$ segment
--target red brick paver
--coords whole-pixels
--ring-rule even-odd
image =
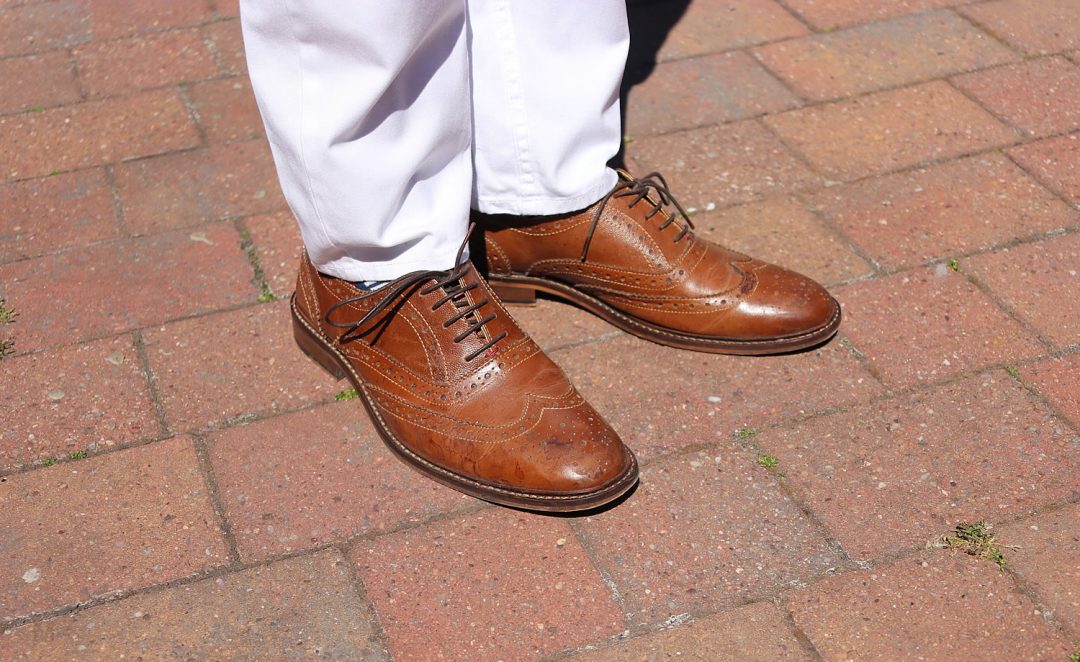
[[[147,355],[169,425],[178,430],[202,429],[277,411],[286,411],[331,399],[335,393],[347,387],[345,382],[339,383],[295,348],[288,305],[283,302],[200,317],[146,330],[145,337]]]
[[[0,483],[0,530],[5,531],[4,545],[0,550],[0,617],[15,617],[83,602],[114,592],[158,584],[223,564],[227,554],[190,439],[181,436],[167,441],[6,477]]]
[[[7,7],[0,7],[0,57],[14,55],[39,52],[67,47],[87,41],[90,36],[90,24],[84,1],[76,0],[54,0],[49,2],[27,2]]]
[[[851,352],[836,342],[819,350],[792,355],[748,359],[719,355],[688,353],[624,336],[598,344],[585,344],[554,353],[554,357],[588,399],[641,457],[653,457],[681,447],[727,439],[742,428],[757,428],[832,407],[870,399],[882,390],[879,384]]]
[[[838,103],[798,110],[765,118],[766,123],[816,167],[831,177],[850,180],[911,166],[930,160],[956,156],[1014,142],[1017,138],[1014,132],[944,82],[932,82],[923,85],[885,92]]]
[[[988,249],[1011,241],[1080,225],[1080,214],[1045,189],[1001,154],[989,154],[957,160],[917,170],[864,180],[850,185],[829,188],[810,196],[811,204],[870,256],[886,267],[908,267]]]
[[[250,140],[262,136],[263,127],[249,81],[243,77],[218,79],[195,84],[188,88],[187,93],[200,125],[207,137],[208,142],[212,144]]]
[[[116,180],[126,224],[133,232],[142,234],[195,225],[202,222],[275,210],[283,207],[268,147],[261,139],[162,156],[119,165],[116,169]]]
[[[1013,523],[995,532],[1002,543],[1009,545],[1005,552],[1009,567],[1027,582],[1049,609],[1056,619],[1068,628],[1072,636],[1080,638],[1080,540],[1080,505],[1072,504],[1030,519]]]
[[[731,605],[791,583],[806,580],[837,566],[842,559],[780,488],[775,478],[753,462],[753,456],[730,442],[712,450],[669,459],[649,466],[643,472],[641,488],[622,507],[586,519],[580,525],[602,568],[611,575],[622,594],[633,623],[658,622],[690,610]]]
[[[726,0],[722,3],[712,2],[672,3],[654,2],[629,3],[631,25],[653,26],[659,23],[666,24],[674,13],[679,19],[656,53],[658,61],[674,60],[732,49],[806,34],[808,30],[801,22],[774,0]]]
[[[1041,136],[1080,129],[1080,68],[1061,57],[1052,57],[960,76],[953,81],[963,90],[974,96],[996,113],[1014,125],[1035,136]]]
[[[12,358],[6,369],[21,376],[19,380],[0,380],[0,399],[7,410],[22,412],[22,416],[10,418],[0,430],[0,470],[13,468],[37,461],[52,459],[81,451],[103,449],[156,436],[160,431],[145,377],[131,336],[120,337]]]
[[[631,0],[624,159],[636,174],[660,169],[703,236],[826,282],[845,308],[839,335],[825,346],[781,357],[734,357],[674,350],[633,338],[586,312],[550,299],[509,309],[637,453],[643,466],[641,486],[610,508],[569,518],[530,514],[484,504],[432,482],[399,462],[377,437],[358,401],[334,402],[345,389],[295,349],[287,309],[302,241],[280,191],[246,69],[237,0],[0,0],[0,606],[0,659],[431,659],[1064,660],[1080,646],[1076,538],[1080,471],[1080,308],[1075,304],[1080,251],[1080,5],[1074,0]],[[977,518],[994,524],[1007,567],[925,545]]]
[[[60,50],[36,55],[0,60],[0,87],[5,91],[0,103],[0,114],[33,109],[37,110],[61,104],[74,102],[80,100],[80,91],[69,56]]]
[[[866,560],[922,545],[960,522],[1003,518],[1074,494],[1080,487],[1080,451],[1073,430],[1001,371],[965,380],[927,394],[909,395],[809,421],[785,430],[769,430],[754,440],[775,457],[796,491],[852,556]]]
[[[134,2],[127,0],[83,0],[82,4],[88,7],[94,37],[99,40],[158,32],[171,28],[196,25],[212,17],[206,2],[199,0],[141,0]]]
[[[575,662],[635,662],[642,660],[686,659],[693,660],[738,660],[746,662],[770,662],[776,660],[810,660],[814,659],[793,635],[788,624],[773,604],[760,602],[709,617],[681,627],[633,639],[612,647],[574,657]]]
[[[624,134],[637,137],[714,124],[719,121],[737,120],[796,107],[800,104],[798,99],[743,51],[700,57],[660,64],[648,80],[634,88],[626,116]]]
[[[1048,359],[1028,367],[1021,372],[1024,379],[1032,385],[1080,429],[1080,354],[1075,354],[1055,359]]]
[[[0,280],[9,302],[20,314],[15,332],[19,351],[23,351],[72,342],[159,323],[169,319],[212,311],[254,300],[258,294],[250,281],[250,268],[238,245],[239,239],[231,225],[215,224],[192,230],[103,244],[80,250],[0,266]]]
[[[0,185],[0,261],[31,257],[72,247],[78,247],[120,237],[120,229],[106,173],[100,168]]]
[[[242,43],[240,24],[239,20],[229,20],[213,23],[204,27],[203,32],[213,45],[216,50],[223,73],[235,75],[245,74],[247,70]]]
[[[280,298],[287,298],[295,289],[299,260],[303,246],[296,220],[289,210],[254,216],[245,219],[244,224],[255,248],[255,252],[271,292]]]
[[[1064,659],[1072,650],[1067,641],[1044,620],[1029,599],[1017,591],[1008,578],[991,563],[968,558],[953,552],[936,552],[905,559],[871,570],[829,579],[811,588],[795,594],[788,603],[796,620],[825,659],[918,659],[935,660],[958,659]]]
[[[699,235],[761,259],[783,265],[827,284],[856,278],[871,274],[871,267],[849,247],[838,234],[828,228],[805,206],[792,197],[778,197],[700,215],[693,219]],[[791,237],[799,237],[799,242],[792,242]]]
[[[5,659],[38,662],[91,658],[96,659],[155,658],[165,651],[181,659],[300,659],[321,658],[341,660],[380,659],[385,653],[374,638],[375,629],[366,605],[353,586],[347,560],[332,550],[131,598],[18,629],[0,638],[0,655]]]
[[[1080,209],[1080,132],[1020,146],[1009,150],[1009,154],[1020,164],[1075,206]]]
[[[1056,237],[978,257],[964,263],[974,275],[1033,327],[1059,348],[1080,345],[1080,297],[1075,296],[1080,290],[1080,232],[1061,237]]]
[[[453,521],[391,535],[357,546],[353,556],[394,652],[401,659],[502,659],[529,660],[617,634],[623,630],[623,615],[568,524],[559,520],[502,510],[490,510]]]
[[[23,179],[61,171],[104,164],[191,147],[198,145],[199,139],[193,122],[178,93],[172,90],[164,89],[137,94],[126,98],[114,98],[49,109],[42,112],[0,117],[0,143],[6,147],[0,154],[0,174],[6,177]]]
[[[1014,56],[1009,50],[951,12],[943,11],[917,15],[826,34],[820,34],[760,47],[754,53],[797,92],[807,98],[821,100],[843,97],[938,77],[962,70],[981,68],[1013,60]]]
[[[660,137],[638,140],[631,144],[630,160],[634,170],[644,173],[657,169],[663,173],[684,206],[701,209],[757,200],[769,195],[788,193],[820,183],[820,178],[814,174],[772,135],[756,121],[746,121],[719,127],[682,132]]]
[[[422,477],[407,467],[385,447],[370,424],[359,400],[334,404],[225,430],[209,436],[211,459],[242,558],[253,559],[343,540],[359,534],[380,531],[474,504],[472,500]]]
[[[825,30],[846,26],[872,22],[935,8],[960,4],[964,0],[786,0],[786,4],[816,27]]]
[[[934,381],[1009,360],[1033,356],[1040,353],[1041,345],[1018,323],[1006,314],[974,285],[942,263],[933,268],[904,272],[887,277],[840,288],[837,293],[845,311],[845,333],[889,385],[900,387]],[[968,262],[960,262],[958,267],[963,270]]]
[[[217,13],[222,16],[227,16],[234,17],[239,15],[239,0],[214,0],[213,4]]]
[[[157,87],[210,77],[217,73],[217,68],[198,31],[193,28],[112,41],[96,42],[74,49],[74,57],[85,92],[93,96],[112,95],[130,91]]]
[[[964,7],[960,10],[1012,45],[1029,54],[1037,54],[1063,51],[1080,46],[1080,7],[1072,0],[999,0]]]

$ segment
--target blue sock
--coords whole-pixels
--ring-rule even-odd
[[[352,284],[359,289],[365,291],[376,291],[391,282],[386,280],[367,280],[363,281],[357,281]]]

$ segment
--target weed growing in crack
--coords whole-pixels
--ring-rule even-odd
[[[15,323],[17,312],[12,308],[7,306],[5,298],[0,298],[0,327]],[[9,338],[2,338],[0,341],[0,360],[14,353],[15,341]]]
[[[779,459],[773,455],[764,454],[757,457],[757,463],[764,468],[771,471],[775,469],[779,466]]]
[[[338,392],[334,397],[336,401],[345,401],[354,399],[360,396],[358,392],[355,388],[351,388]]]
[[[947,548],[958,549],[972,556],[978,558],[992,561],[1003,569],[1006,565],[1006,559],[1001,545],[996,541],[995,536],[991,531],[992,525],[985,521],[976,521],[978,522],[956,524],[954,534],[943,536],[935,542],[935,546]]]
[[[256,300],[260,303],[267,303],[277,300],[270,287],[264,270],[261,264],[257,248],[250,233],[245,229],[240,229],[240,248],[244,253],[252,269],[252,283],[260,290]]]

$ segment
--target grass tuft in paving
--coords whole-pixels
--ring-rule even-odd
[[[0,298],[0,326],[5,326],[14,323],[17,315],[16,311],[12,308],[8,307],[4,298]],[[14,353],[15,340],[8,338],[0,338],[0,360]]]
[[[358,391],[354,388],[350,388],[345,390],[338,392],[334,397],[336,401],[345,401],[354,399],[359,396]]]
[[[764,468],[771,471],[775,469],[779,466],[779,459],[772,455],[765,454],[758,456],[757,463]]]
[[[935,546],[947,548],[958,549],[972,556],[978,558],[992,561],[1002,569],[1006,566],[1006,559],[1001,547],[997,542],[995,536],[991,531],[992,525],[984,520],[971,523],[961,523],[956,526],[954,534],[943,536],[937,541]]]

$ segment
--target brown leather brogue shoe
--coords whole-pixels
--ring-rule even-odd
[[[304,254],[292,305],[295,338],[301,349],[337,378],[349,377],[384,441],[402,460],[434,480],[475,497],[510,506],[547,511],[572,511],[597,507],[618,498],[637,482],[638,470],[634,455],[574,388],[561,371],[514,322],[467,260],[452,270],[409,273],[375,292],[362,292],[350,283],[318,273]]]
[[[669,193],[665,180],[656,172],[638,180],[621,171],[619,183],[599,202],[580,212],[557,216],[527,217],[473,213],[484,240],[474,242],[473,258],[485,263],[491,288],[506,302],[532,303],[538,291],[572,302],[634,335],[668,346],[710,352],[740,354],[763,354],[792,351],[816,345],[834,335],[841,321],[840,307],[824,288],[807,277],[695,237],[689,217]]]

